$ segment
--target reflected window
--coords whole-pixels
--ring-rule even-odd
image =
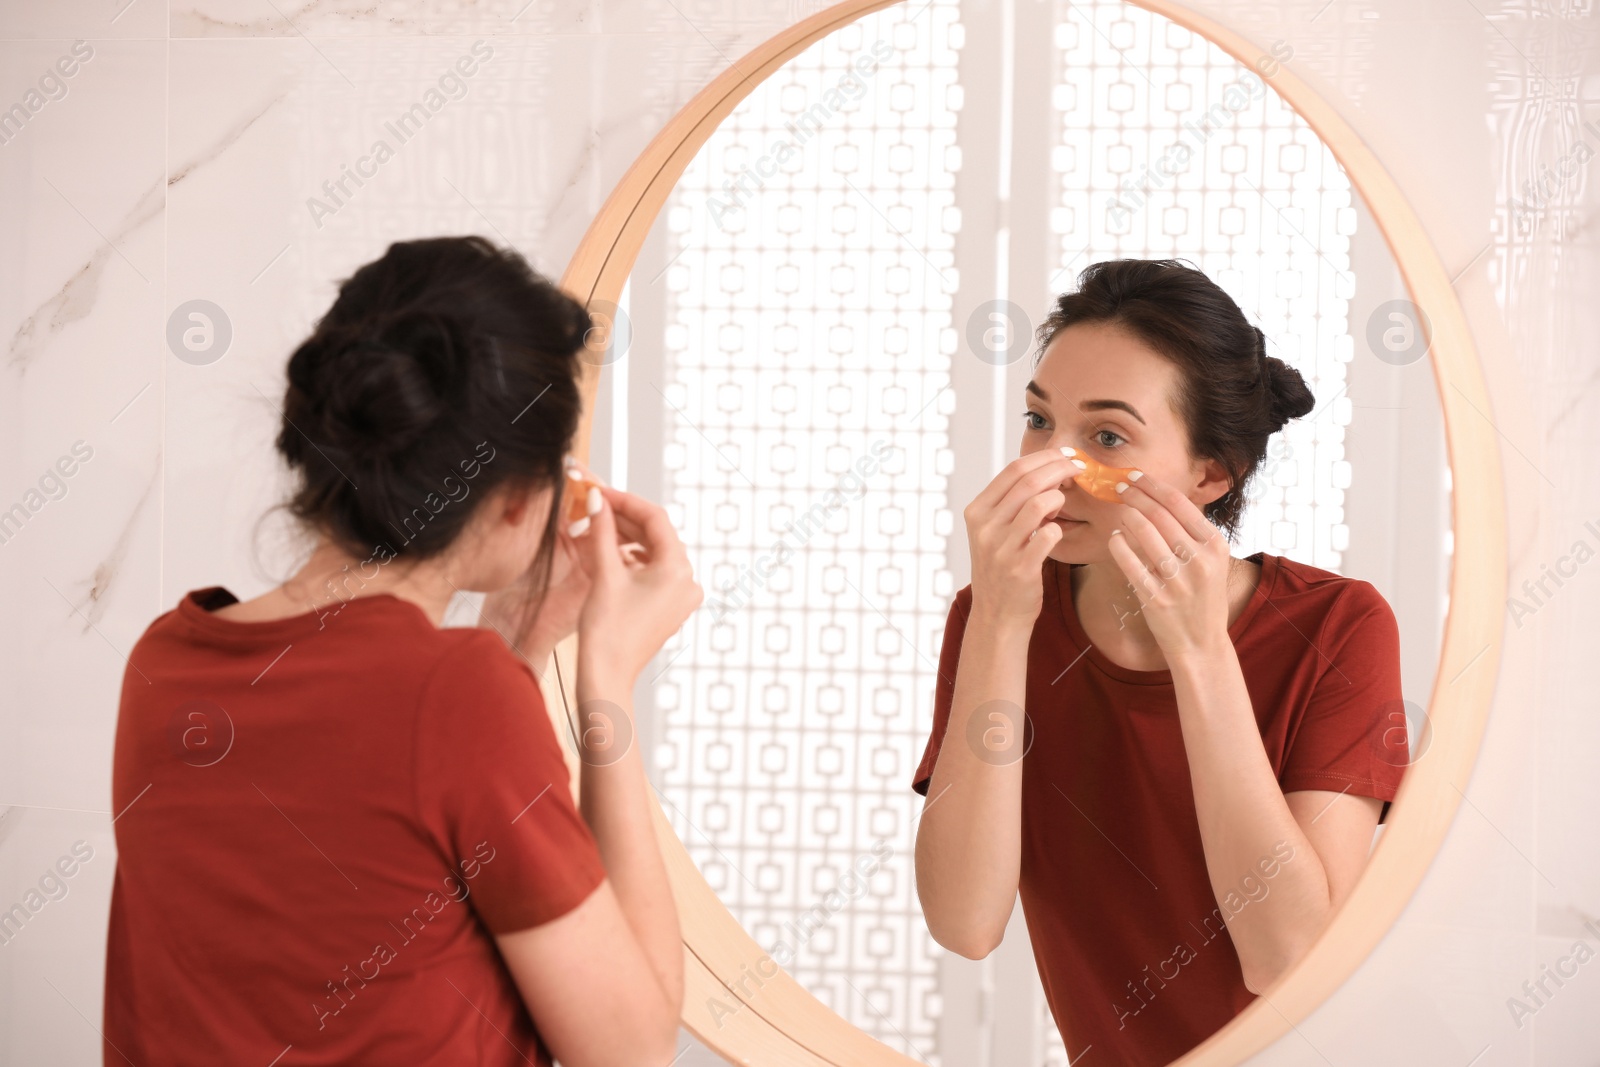
[[[819,43],[786,65],[737,108],[689,166],[669,205],[662,380],[664,494],[706,593],[706,605],[662,658],[655,777],[668,816],[711,886],[755,939],[807,989],[851,1022],[912,1057],[937,1062],[936,945],[926,931],[912,880],[912,829],[923,800],[906,787],[924,742],[939,634],[954,590],[943,544],[953,519],[942,483],[948,468],[954,274],[957,72],[961,27],[954,2],[881,11]]]

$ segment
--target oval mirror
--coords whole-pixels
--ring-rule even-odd
[[[926,927],[914,883],[913,844],[925,800],[909,787],[928,740],[946,616],[971,567],[962,510],[1019,450],[1024,389],[1034,368],[1034,328],[1091,262],[1182,257],[1222,287],[1312,390],[1316,408],[1275,435],[1247,496],[1234,556],[1264,554],[1370,582],[1392,607],[1400,632],[1403,703],[1392,709],[1406,772],[1358,885],[1309,952],[1282,980],[1182,1057],[1182,1063],[1233,1064],[1289,1031],[1357,967],[1402,909],[1443,837],[1476,751],[1495,673],[1505,581],[1499,471],[1480,373],[1449,279],[1404,197],[1358,137],[1298,76],[1295,40],[1257,45],[1170,3],[1008,4],[867,1],[836,4],[737,60],[675,117],[623,178],[581,244],[562,283],[596,314],[579,454],[612,483],[665,503],[692,556],[707,601],[649,670],[635,701],[688,951],[685,1027],[736,1063],[1076,1063],[1083,1042],[1064,1041],[1047,1007],[1021,909],[985,967],[939,948]],[[1449,469],[1464,463],[1476,476],[1452,486]]]

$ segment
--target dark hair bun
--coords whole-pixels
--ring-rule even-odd
[[[1300,372],[1277,357],[1267,356],[1264,361],[1267,374],[1267,386],[1270,403],[1270,418],[1276,432],[1290,421],[1301,418],[1315,409],[1315,398]]]
[[[295,516],[352,552],[365,555],[386,542],[394,554],[423,559],[444,551],[454,542],[481,501],[498,486],[550,486],[556,495],[537,567],[549,564],[564,483],[562,461],[581,417],[580,354],[591,319],[583,305],[532,269],[521,255],[476,236],[397,241],[377,260],[363,265],[340,285],[338,298],[291,357],[277,448],[300,480],[289,507]]]
[[[361,463],[385,460],[402,453],[450,414],[451,409],[468,391],[472,367],[463,350],[462,330],[447,317],[431,311],[407,312],[360,328],[336,327],[320,330],[293,355],[288,372],[302,399],[299,423],[314,437]]]

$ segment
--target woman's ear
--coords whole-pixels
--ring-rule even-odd
[[[550,486],[530,484],[522,487],[499,486],[504,495],[497,505],[499,517],[512,526],[528,525],[535,529],[543,530],[553,492]]]
[[[490,498],[491,514],[513,526],[518,525],[524,520],[525,514],[533,503],[531,489],[521,488],[506,484],[496,487]]]
[[[1189,494],[1192,500],[1203,510],[1207,505],[1226,496],[1233,486],[1231,477],[1225,467],[1219,462],[1213,459],[1206,459],[1199,462],[1194,468],[1198,481]]]

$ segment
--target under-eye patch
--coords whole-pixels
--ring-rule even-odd
[[[578,536],[587,529],[589,517],[598,510],[599,498],[599,483],[587,477],[570,455],[565,462],[566,483],[564,492],[563,523],[573,536]]]
[[[1130,481],[1129,475],[1137,469],[1132,467],[1119,468],[1102,465],[1078,449],[1074,458],[1083,462],[1084,468],[1073,476],[1073,480],[1090,495],[1100,500],[1114,503],[1121,502],[1122,496],[1115,490],[1119,482],[1125,483]]]

